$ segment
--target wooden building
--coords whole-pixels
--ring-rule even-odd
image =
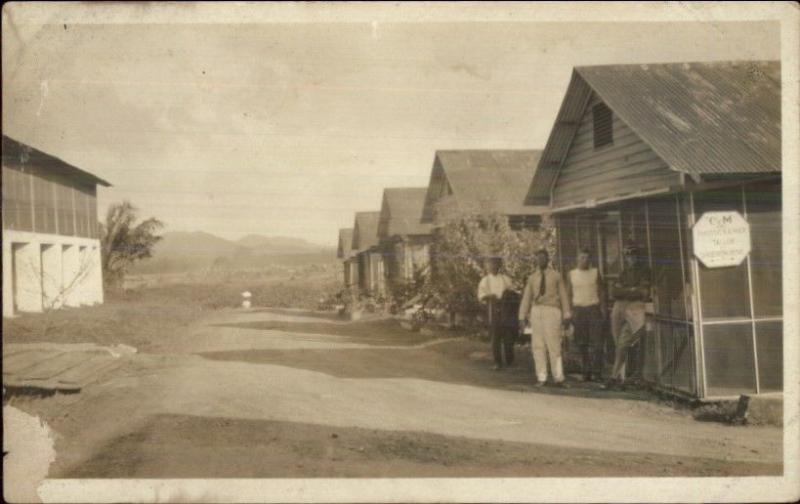
[[[102,274],[96,199],[97,185],[110,186],[108,182],[52,156],[4,135],[2,139],[2,238],[3,282],[3,316],[8,317],[20,312],[37,312],[58,307],[89,305],[103,302]]]
[[[548,205],[556,218],[559,241],[558,263],[564,272],[573,267],[578,247],[587,246],[595,250],[600,270],[610,285],[623,266],[620,251],[626,241],[638,244],[651,268],[653,285],[646,349],[645,378],[665,389],[705,399],[731,398],[743,393],[762,393],[782,390],[781,138],[781,97],[779,62],[729,62],[576,67],[526,199],[529,205]]]
[[[400,287],[410,282],[429,265],[429,248],[432,238],[430,224],[422,224],[421,219],[427,188],[388,188],[384,190],[378,228],[380,247],[383,252],[387,285],[391,287]]]
[[[357,271],[358,273],[357,262],[354,256],[352,246],[353,228],[343,228],[339,230],[339,235],[337,253],[337,257],[342,260],[343,268],[343,280],[345,288],[350,288],[358,284]]]
[[[527,206],[523,203],[541,154],[540,150],[445,150],[436,152],[422,212],[422,223],[438,227],[451,218],[465,215],[498,214],[508,216],[512,228],[537,227],[545,207]]]
[[[364,292],[377,295],[383,294],[385,285],[384,278],[384,267],[382,255],[379,248],[378,227],[380,212],[356,212],[352,238],[352,251],[355,255],[355,266],[357,270],[358,288]]]

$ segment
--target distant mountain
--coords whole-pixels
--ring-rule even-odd
[[[272,264],[304,264],[321,263],[335,260],[336,248],[313,244],[301,239],[285,237],[272,237],[260,235],[249,235],[234,241],[225,239],[206,232],[191,232],[174,231],[164,233],[162,239],[155,245],[152,258],[135,264],[131,273],[159,273],[196,270],[209,267],[215,264],[228,264],[244,266],[266,266]]]
[[[205,232],[189,232],[176,231],[164,233],[162,239],[154,246],[153,258],[192,257],[212,257],[234,255],[239,249],[238,245],[230,241]]]
[[[271,237],[262,235],[250,234],[236,241],[237,245],[250,249],[255,253],[267,254],[271,255],[276,254],[306,253],[319,252],[327,248],[309,242],[300,238],[284,237]]]

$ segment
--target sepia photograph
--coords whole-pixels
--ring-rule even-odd
[[[343,2],[8,2],[2,8],[2,332],[4,499],[10,502],[782,502],[800,499],[798,433],[798,54],[800,11],[795,3]]]

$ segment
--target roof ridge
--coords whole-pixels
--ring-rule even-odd
[[[434,153],[455,153],[478,152],[486,153],[487,152],[540,152],[545,148],[543,147],[539,148],[526,148],[522,149],[506,148],[492,149],[494,148],[479,148],[457,149],[436,149]]]
[[[591,65],[581,65],[572,67],[576,71],[588,69],[609,68],[663,66],[672,65],[676,66],[693,65],[729,65],[736,64],[759,63],[765,64],[768,63],[780,63],[782,60],[764,59],[735,59],[733,60],[688,61],[660,62],[634,63],[619,63]]]
[[[106,187],[110,187],[113,185],[106,180],[89,171],[79,167],[74,164],[27,143],[23,142],[4,133],[2,135],[3,145],[7,141],[17,145],[17,146],[30,152],[31,150],[36,155],[40,155],[55,161],[64,165],[93,181],[95,184],[102,185]],[[3,148],[3,158],[7,155],[6,150]]]

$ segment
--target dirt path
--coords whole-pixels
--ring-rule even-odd
[[[688,414],[637,397],[584,388],[559,393],[531,388],[530,359],[526,354],[515,369],[493,374],[482,345],[467,340],[428,341],[438,337],[408,333],[391,325],[346,323],[287,312],[221,313],[156,346],[155,353],[138,355],[110,379],[74,395],[16,402],[17,407],[40,414],[60,436],[52,477],[113,477],[494,476],[691,475],[772,474],[781,473],[782,430],[769,427],[734,427],[694,421]]]

